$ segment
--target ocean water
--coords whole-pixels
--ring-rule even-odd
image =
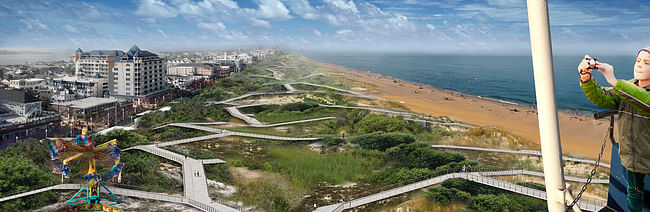
[[[342,53],[325,53],[303,52],[302,54],[311,59],[321,62],[344,66],[353,69],[367,71],[408,81],[427,85],[436,88],[459,92],[467,94],[511,102],[523,105],[531,105],[536,102],[532,63],[531,56],[473,56],[451,55],[402,54]],[[554,70],[557,106],[559,110],[567,112],[579,111],[583,113],[604,110],[589,102],[580,88],[578,79],[577,66],[584,55],[565,55],[561,56],[554,56]],[[590,55],[614,66],[616,77],[620,79],[631,79],[633,75],[633,66],[636,58],[634,54],[617,56],[605,55]],[[599,85],[609,87],[602,74],[594,72],[594,76]]]

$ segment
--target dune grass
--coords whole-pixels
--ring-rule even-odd
[[[375,170],[380,168],[382,162],[381,158],[376,158],[365,156],[351,152],[322,154],[303,148],[275,146],[268,149],[269,153],[273,159],[269,162],[270,168],[274,171],[287,175],[297,183],[307,187],[319,182],[326,182],[336,184],[340,184],[346,182],[354,182],[361,179]]]
[[[268,123],[269,124],[286,122],[303,120],[310,119],[319,118],[331,116],[336,117],[343,117],[348,112],[340,109],[330,108],[317,107],[304,111],[288,111],[270,110],[266,111],[256,114],[254,118],[264,123]]]

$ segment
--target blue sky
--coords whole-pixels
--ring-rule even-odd
[[[412,51],[438,53],[505,54],[529,54],[529,35],[525,0],[444,0],[436,1],[414,0],[320,0],[316,1],[298,0],[122,0],[100,1],[38,0],[11,1],[0,0],[0,49],[7,49],[126,49],[133,44],[152,50],[196,49],[203,50],[238,47],[277,46],[289,49],[306,50],[394,52]],[[634,54],[638,49],[650,45],[650,2],[646,0],[595,0],[585,1],[549,0],[553,45],[555,53],[575,53],[590,52],[618,54]]]

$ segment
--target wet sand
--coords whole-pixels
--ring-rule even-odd
[[[397,79],[372,73],[354,70],[339,66],[317,62],[312,62],[317,64],[341,71],[349,79],[375,85],[374,89],[370,89],[367,93],[383,98],[396,101],[403,101],[409,109],[415,112],[439,116],[448,116],[469,124],[483,126],[496,126],[523,137],[535,143],[540,144],[537,116],[533,108],[525,106],[519,106],[481,98],[459,94]],[[596,160],[609,124],[609,120],[595,120],[590,116],[560,112],[558,116],[563,154],[576,155]],[[610,159],[611,145],[608,141],[602,160],[608,163]],[[515,108],[518,112],[513,111]]]

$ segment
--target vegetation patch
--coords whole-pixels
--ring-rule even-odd
[[[265,169],[288,175],[293,180],[299,184],[308,186],[320,182],[325,182],[337,184],[345,182],[355,182],[379,167],[381,163],[381,158],[371,157],[365,157],[360,153],[350,152],[338,153],[320,154],[303,148],[279,147],[270,147],[268,150],[270,155],[273,159],[264,164]]]

